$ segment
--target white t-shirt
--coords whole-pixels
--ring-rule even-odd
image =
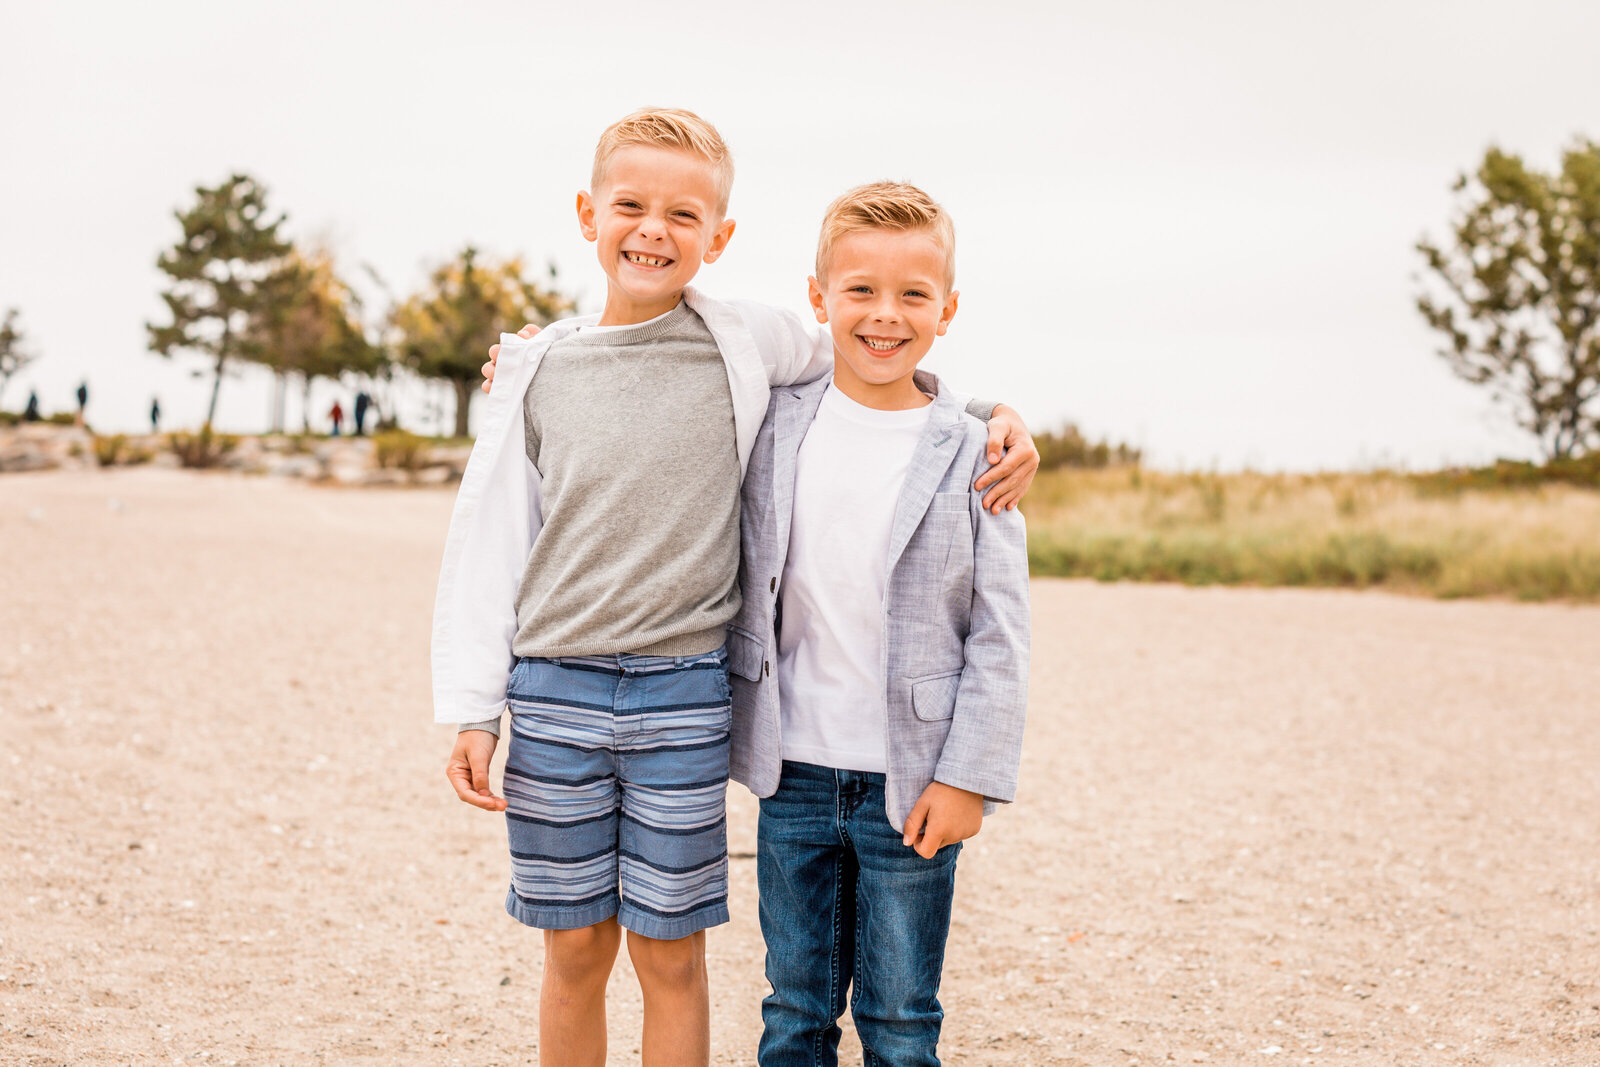
[[[826,767],[879,773],[886,772],[886,705],[882,608],[885,596],[891,525],[909,463],[928,422],[929,406],[903,411],[882,411],[863,406],[829,386],[798,452],[792,526],[782,584],[783,609],[778,656],[782,758]]]

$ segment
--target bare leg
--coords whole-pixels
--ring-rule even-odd
[[[703,930],[681,939],[663,941],[628,932],[629,953],[642,988],[644,1007],[642,1067],[706,1067],[709,1063],[709,993],[705,954],[705,934]]]
[[[620,942],[620,929],[614,918],[577,930],[545,930],[545,958],[540,1003],[539,1041],[540,1063],[547,1067],[604,1067],[606,1060],[605,988]]]

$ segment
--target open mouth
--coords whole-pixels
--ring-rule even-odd
[[[871,337],[864,335],[857,335],[858,339],[868,348],[875,353],[888,354],[898,350],[909,342],[910,338],[891,338]]]
[[[654,268],[659,268],[671,265],[674,261],[669,258],[627,251],[623,251],[623,256],[631,263],[635,265]]]

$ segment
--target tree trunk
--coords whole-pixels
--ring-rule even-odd
[[[285,371],[280,370],[273,370],[274,386],[273,403],[271,413],[271,430],[275,433],[282,433],[284,429],[287,384]]]
[[[303,375],[303,422],[302,433],[311,433],[311,397],[313,378],[309,375]]]
[[[214,380],[209,403],[205,425],[209,426],[213,424],[220,390],[220,385],[225,371],[226,355],[219,355],[216,363]]]
[[[466,437],[468,433],[468,419],[473,392],[476,387],[474,382],[452,381],[456,396],[456,403],[454,436],[458,438]]]

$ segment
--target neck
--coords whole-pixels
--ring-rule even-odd
[[[608,287],[607,299],[598,326],[631,325],[647,321],[673,310],[682,300],[682,291],[663,297],[650,300],[637,300],[613,287]]]
[[[855,374],[846,361],[836,355],[833,385],[847,397],[865,407],[888,411],[909,410],[926,406],[933,400],[918,389],[910,372],[901,378],[882,383],[868,382]]]

